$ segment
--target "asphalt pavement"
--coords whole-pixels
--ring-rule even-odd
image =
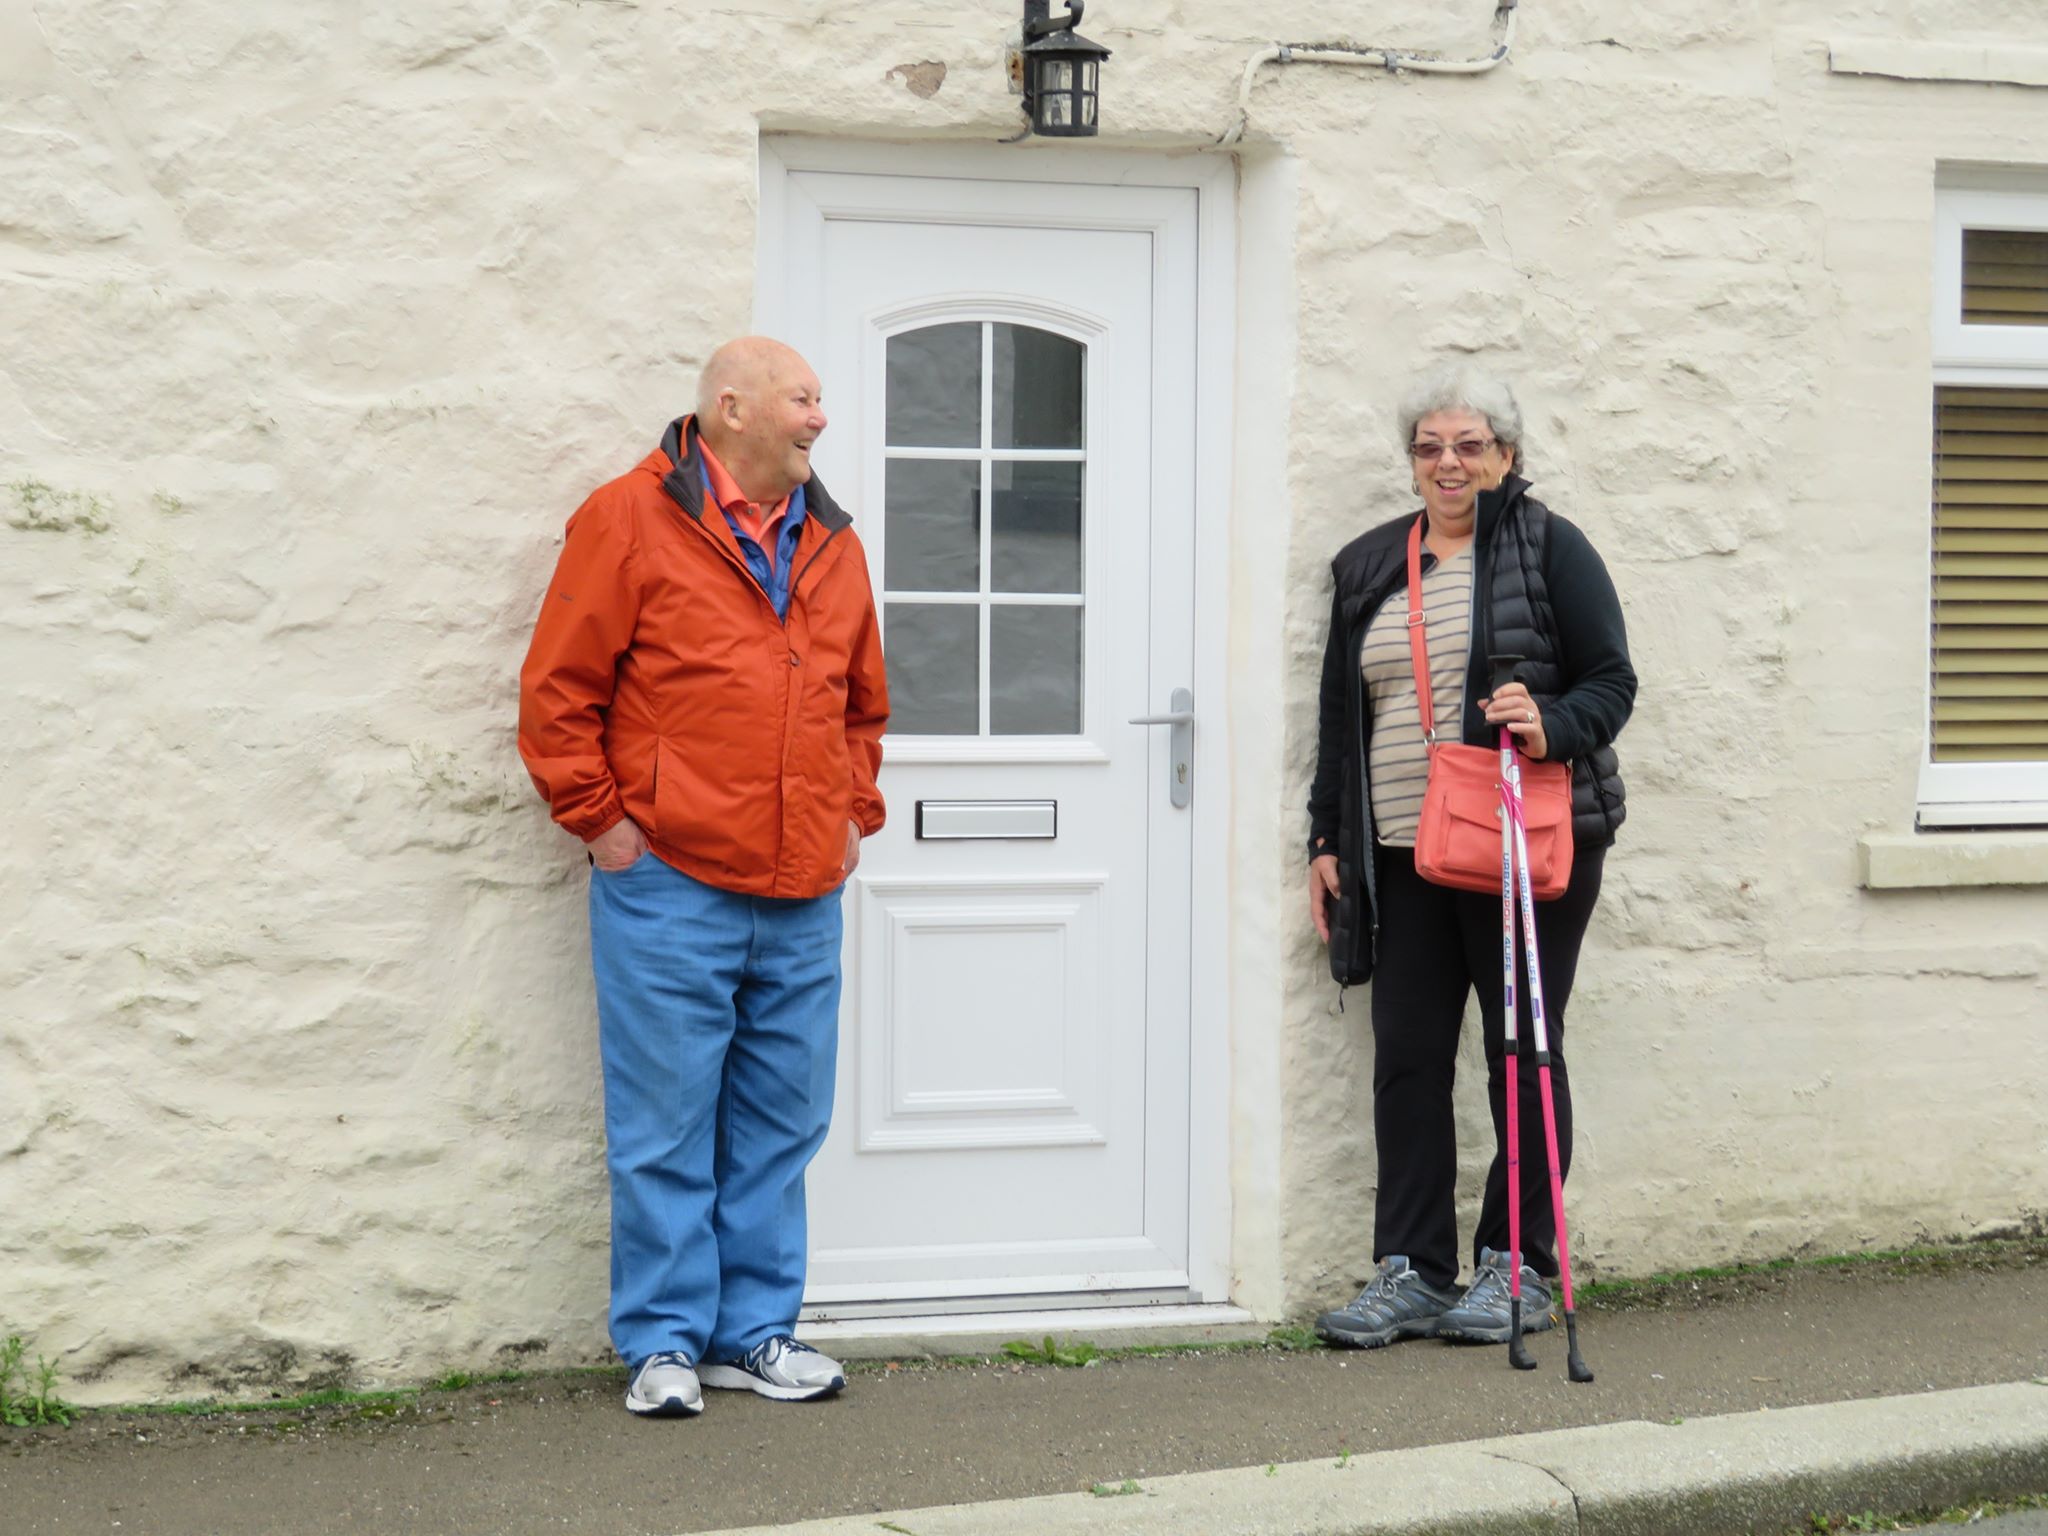
[[[1784,1497],[1833,1501],[1801,1515],[1894,1514],[1993,1493],[2048,1492],[2048,1427],[2030,1441],[2036,1402],[2047,1412],[2048,1244],[2034,1242],[1896,1266],[1821,1267],[1694,1281],[1582,1307],[1582,1339],[1596,1382],[1566,1382],[1561,1333],[1536,1337],[1537,1373],[1511,1372],[1501,1349],[1417,1341],[1374,1352],[1264,1348],[1101,1360],[1082,1368],[901,1358],[861,1363],[842,1398],[795,1406],[721,1392],[698,1420],[638,1421],[621,1409],[619,1372],[571,1373],[420,1395],[407,1403],[201,1416],[90,1415],[67,1430],[0,1431],[0,1508],[8,1536],[85,1532],[243,1533],[357,1531],[655,1536],[852,1517],[847,1532],[1062,1530],[1014,1501],[1056,1505],[1090,1531],[1770,1530],[1758,1525],[1597,1525],[1582,1517],[1599,1489],[1645,1469],[1683,1473],[1695,1518],[1743,1468],[1778,1468]],[[1477,1490],[1492,1476],[1517,1482],[1501,1498],[1548,1494],[1549,1525],[1380,1523],[1405,1485]],[[1200,1503],[1176,1525],[1156,1526],[1200,1474],[1254,1484],[1248,1516]],[[1844,1448],[1828,1477],[1810,1477],[1826,1443]],[[1853,1423],[1797,1414],[1837,1404]],[[1283,1487],[1309,1500],[1300,1511],[1275,1500]]]

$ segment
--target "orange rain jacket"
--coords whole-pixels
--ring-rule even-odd
[[[814,477],[805,486],[806,516],[792,557],[787,621],[779,620],[714,502],[706,516],[702,455],[693,418],[683,417],[633,471],[596,489],[574,515],[522,669],[518,747],[537,788],[564,829],[587,841],[631,816],[663,861],[710,886],[749,895],[813,898],[840,884],[849,820],[870,836],[884,824],[884,805],[876,780],[888,710],[884,664],[867,565],[850,519]]]

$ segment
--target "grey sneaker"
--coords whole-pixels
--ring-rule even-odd
[[[700,1373],[703,1385],[714,1388],[751,1390],[764,1397],[784,1401],[805,1401],[831,1396],[845,1387],[845,1375],[839,1363],[787,1334],[767,1340],[740,1359],[706,1364]]]
[[[663,1352],[648,1357],[633,1374],[625,1395],[627,1409],[637,1415],[669,1417],[695,1415],[704,1411],[699,1379],[688,1356],[679,1352]]]
[[[1439,1320],[1438,1333],[1444,1338],[1467,1342],[1507,1343],[1511,1329],[1509,1256],[1503,1252],[1482,1247],[1479,1267],[1462,1300]],[[1526,1264],[1521,1267],[1522,1326],[1524,1334],[1545,1331],[1554,1326],[1551,1286]]]
[[[1404,1338],[1428,1338],[1437,1334],[1440,1317],[1459,1300],[1455,1290],[1441,1290],[1426,1283],[1403,1255],[1383,1258],[1374,1277],[1350,1305],[1318,1316],[1315,1327],[1319,1336],[1332,1343],[1357,1348],[1378,1348]]]

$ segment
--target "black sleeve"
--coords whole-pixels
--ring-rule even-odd
[[[1632,712],[1638,680],[1629,659],[1624,620],[1618,596],[1601,558],[1581,530],[1563,518],[1551,516],[1545,558],[1545,578],[1560,641],[1565,690],[1545,707],[1544,726],[1548,756],[1554,760],[1577,759],[1613,742]]]
[[[1343,631],[1341,593],[1333,587],[1331,613],[1320,687],[1316,766],[1308,801],[1310,831],[1308,845],[1309,857],[1338,852],[1347,714],[1347,648]]]

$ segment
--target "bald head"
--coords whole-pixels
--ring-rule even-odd
[[[774,502],[810,478],[810,447],[826,425],[819,380],[800,354],[782,342],[763,336],[746,336],[722,344],[707,361],[699,379],[696,407],[699,435],[750,500]]]
[[[714,417],[720,413],[720,398],[726,393],[756,393],[768,387],[778,372],[809,372],[801,356],[785,344],[766,336],[748,336],[731,340],[717,348],[708,360],[699,377],[696,408],[701,417]]]

